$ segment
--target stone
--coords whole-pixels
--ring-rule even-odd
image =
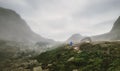
[[[74,50],[79,50],[79,47],[74,47],[73,46]]]
[[[74,69],[71,71],[78,71],[78,69]]]
[[[52,64],[48,64],[48,67],[52,66]]]
[[[34,66],[33,71],[42,71],[42,67],[40,66],[36,67],[35,68]]]
[[[68,62],[74,60],[74,57],[72,57],[67,60]]]

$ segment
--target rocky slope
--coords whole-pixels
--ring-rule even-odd
[[[120,32],[120,15],[114,24],[112,30],[110,31],[111,33],[114,32]]]
[[[119,45],[120,47],[120,42],[101,42],[97,43],[84,43],[80,44],[77,46],[79,49],[73,49],[77,47],[75,47],[76,46],[70,47],[67,45],[65,45],[53,50],[45,52],[41,54],[35,58],[36,60],[37,58],[38,62],[42,64],[42,68],[44,69],[48,69],[50,71],[119,71],[120,69],[120,50]]]

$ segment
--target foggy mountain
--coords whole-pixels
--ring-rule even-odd
[[[0,7],[0,40],[14,41],[19,42],[39,42],[37,41],[42,42],[55,42],[52,40],[44,38],[41,36],[33,32],[24,20],[15,12],[9,9],[5,9]]]
[[[120,15],[113,26],[112,30],[110,31],[111,33],[116,32],[120,32]]]
[[[99,35],[91,36],[91,39],[94,41],[107,41],[116,40],[120,40],[120,17],[119,17],[114,24],[113,27],[110,32]],[[68,42],[72,42],[70,41],[74,42],[78,42],[78,44],[81,40],[82,39],[86,37],[84,36],[79,35],[81,34],[75,34],[71,36],[67,41]]]
[[[65,42],[69,42],[68,43],[72,41],[73,42],[78,43],[76,42],[80,42],[80,40],[84,38],[82,35],[78,34],[74,34]]]
[[[120,40],[120,17],[118,17],[118,18],[115,22],[113,26],[113,27],[110,32],[100,35],[94,36],[92,36],[92,40],[100,41],[109,40],[107,41],[112,40]]]

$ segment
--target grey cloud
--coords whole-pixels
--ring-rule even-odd
[[[73,14],[74,17],[92,17],[106,13],[113,12],[114,13],[118,13],[120,16],[120,8],[119,10],[120,4],[120,0],[105,0],[107,1],[102,1],[99,3],[100,2],[96,3],[96,2],[91,5],[88,5],[83,11],[79,11]],[[99,1],[100,0],[98,0],[98,1]]]

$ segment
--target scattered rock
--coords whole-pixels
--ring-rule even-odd
[[[73,49],[77,51],[80,50],[79,47],[73,47]]]
[[[78,54],[82,52],[80,49],[77,53],[78,53]]]
[[[36,67],[35,68],[34,66],[33,71],[42,71],[42,67],[40,66]]]
[[[52,64],[48,64],[48,67],[52,66]]]
[[[74,69],[71,71],[78,71],[78,69]]]
[[[68,62],[74,60],[74,57],[72,57],[67,60]]]

